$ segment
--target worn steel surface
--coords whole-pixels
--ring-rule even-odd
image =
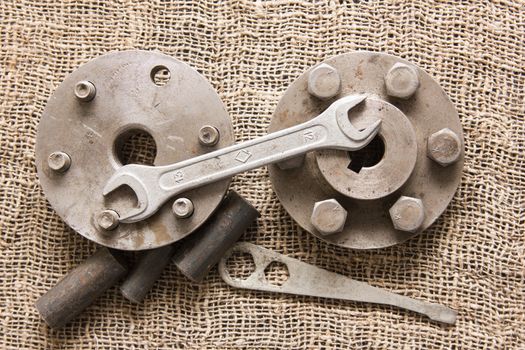
[[[194,204],[194,211],[190,218],[178,219],[171,211],[172,201],[167,203],[153,216],[147,220],[136,224],[121,224],[109,231],[97,223],[97,215],[108,209],[121,213],[134,206],[133,192],[123,188],[104,197],[102,193],[104,185],[115,171],[122,166],[118,158],[118,146],[124,136],[135,130],[145,131],[152,136],[156,144],[155,165],[169,164],[198,156],[233,143],[231,122],[216,92],[203,77],[187,65],[173,58],[159,53],[142,51],[128,51],[105,55],[88,62],[69,75],[52,95],[44,111],[38,130],[36,149],[36,163],[40,181],[49,202],[66,223],[83,236],[105,246],[126,250],[141,250],[163,246],[179,240],[199,227],[214,211],[222,199],[231,180],[226,176],[220,181],[183,193]],[[214,146],[199,143],[200,130],[203,125],[211,125],[220,133],[220,138]],[[70,162],[56,171],[48,166],[48,157],[55,152],[62,152],[70,156]],[[160,71],[169,71],[168,78],[158,83],[155,76]]]
[[[222,278],[226,283],[233,287],[263,291],[275,292],[329,298],[389,305],[395,306],[416,312],[426,316],[435,321],[450,324],[456,323],[457,312],[442,305],[418,300],[390,292],[350,278],[343,275],[337,274],[283,255],[253,244],[242,242],[235,245],[219,262],[219,271]],[[231,254],[236,251],[250,253],[255,264],[255,271],[245,279],[233,278],[228,271],[226,263]],[[270,284],[265,276],[265,269],[273,262],[278,262],[286,265],[288,272],[288,278],[280,285]]]
[[[140,303],[145,297],[154,284],[159,278],[166,266],[168,265],[172,258],[176,248],[174,244],[150,250],[138,252],[139,256],[135,264],[130,272],[122,283],[120,287],[121,294],[130,301],[136,303]]]
[[[118,168],[113,176],[108,181],[103,190],[105,196],[125,185],[131,188],[138,199],[138,205],[127,212],[121,212],[120,222],[138,222],[151,216],[169,199],[180,193],[209,184],[258,167],[290,159],[311,151],[328,148],[348,151],[361,149],[371,141],[377,133],[381,125],[381,121],[376,119],[361,129],[356,129],[347,117],[348,111],[361,103],[366,102],[367,96],[358,94],[343,97],[335,101],[324,111],[320,112],[318,116],[299,125],[275,132],[259,138],[224,148],[190,159],[166,166],[151,166],[131,164]]]
[[[174,262],[182,273],[192,281],[201,282],[205,277],[211,268],[215,266],[228,249],[232,247],[246,230],[256,219],[259,215],[258,211],[249,203],[243,198],[235,192],[231,191],[224,200],[211,218],[200,228],[194,233],[182,241],[177,250],[174,257]]]
[[[463,165],[463,138],[461,125],[456,110],[441,87],[426,73],[412,64],[395,56],[369,52],[356,52],[333,57],[321,63],[335,68],[341,80],[341,90],[331,99],[320,99],[309,92],[309,75],[316,67],[302,74],[287,90],[276,108],[269,131],[273,132],[306,122],[325,110],[334,100],[357,93],[366,93],[369,97],[349,113],[349,118],[357,128],[364,128],[376,119],[382,120],[381,130],[373,141],[359,153],[336,150],[325,150],[307,154],[302,163],[292,167],[269,166],[271,181],[281,202],[290,215],[305,229],[328,242],[351,248],[364,249],[387,247],[404,241],[416,235],[431,225],[447,207],[459,183]],[[335,198],[349,212],[345,226],[341,232],[329,235],[322,235],[310,221],[315,202]],[[402,195],[420,199],[424,207],[424,220],[417,230],[411,232],[395,229],[388,210]],[[446,127],[458,136],[453,162],[444,167],[427,155],[427,138]],[[443,152],[451,148],[448,143],[433,153]],[[396,65],[404,69],[391,70]],[[418,81],[414,82],[414,71]]]
[[[94,301],[97,297],[124,277],[128,270],[127,264],[120,252],[115,251],[105,248],[101,248],[97,252],[66,275],[52,288],[48,292],[38,299],[35,305],[44,321],[52,328],[58,328],[63,326],[79,314]]]

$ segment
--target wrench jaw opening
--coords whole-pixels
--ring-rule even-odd
[[[370,143],[378,133],[380,131],[382,120],[377,120],[365,129],[357,132],[359,137],[353,139],[355,143],[352,149],[347,149],[345,150],[353,151],[361,149]]]
[[[359,150],[369,144],[379,131],[381,126],[381,120],[379,119],[363,130],[359,130],[352,124],[348,118],[348,112],[357,105],[365,101],[368,96],[365,93],[360,95],[352,95],[341,98],[332,104],[328,109],[329,114],[334,115],[340,130],[351,141],[347,140],[341,144],[341,149],[349,151]]]
[[[151,216],[156,211],[148,210],[151,206],[153,198],[148,198],[148,192],[142,179],[148,179],[148,171],[140,171],[144,168],[154,168],[148,166],[131,164],[121,167],[109,180],[106,184],[103,190],[103,195],[105,196],[122,186],[129,186],[136,196],[138,204],[136,208],[124,214],[119,213],[119,221],[122,223],[131,223],[143,220]],[[140,175],[147,175],[145,177]]]

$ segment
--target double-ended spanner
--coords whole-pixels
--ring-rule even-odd
[[[167,200],[176,195],[195,188],[227,178],[252,169],[290,159],[308,152],[323,149],[335,149],[353,151],[363,148],[373,139],[380,129],[381,120],[376,121],[364,130],[357,130],[348,119],[348,111],[366,99],[367,95],[350,95],[337,100],[318,116],[304,123],[252,140],[220,149],[203,155],[166,166],[150,166],[131,164],[119,168],[107,182],[103,190],[104,196],[121,186],[127,185],[135,192],[138,202],[138,207],[124,214],[120,213],[120,222],[131,223],[143,220],[154,214]]]

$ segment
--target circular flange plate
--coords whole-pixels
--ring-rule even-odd
[[[345,95],[367,93],[368,97],[364,105],[351,112],[357,116],[349,116],[358,128],[360,122],[364,128],[370,114],[384,121],[378,137],[384,142],[384,154],[376,165],[352,171],[350,164],[351,158],[347,152],[336,150],[321,151],[307,154],[301,166],[290,169],[282,169],[275,165],[269,166],[271,181],[281,202],[290,215],[305,229],[325,241],[349,248],[362,249],[382,248],[400,243],[416,235],[432,224],[446,208],[459,184],[463,165],[463,149],[458,161],[445,168],[427,157],[427,140],[430,135],[444,128],[450,129],[458,135],[463,146],[463,134],[457,112],[444,91],[427,73],[404,60],[387,54],[367,52],[357,52],[337,56],[322,62],[336,69],[341,79],[341,90],[337,95],[327,100],[318,99],[308,92],[308,76],[315,66],[303,74],[288,88],[277,107],[270,125],[270,133],[307,121],[318,115],[335,100]],[[310,222],[314,203],[331,198],[336,199],[349,213],[342,232],[330,235],[321,235]],[[423,223],[416,232],[405,232],[394,229],[388,210],[402,195],[422,199],[425,215]],[[394,98],[387,94],[384,77],[396,62],[412,66],[419,77],[419,87],[413,96],[407,99]]]
[[[172,201],[167,202],[155,215],[144,221],[131,224],[121,224],[113,230],[106,231],[100,228],[94,219],[103,209],[113,209],[119,212],[131,209],[137,200],[129,188],[124,187],[104,197],[101,190],[110,177],[121,165],[117,152],[118,145],[124,135],[136,130],[148,133],[153,137],[157,148],[154,165],[165,165],[190,158],[233,144],[233,133],[230,119],[219,97],[210,84],[196,71],[180,61],[160,53],[141,51],[125,51],[106,55],[95,59],[83,65],[67,77],[50,98],[39,124],[36,147],[36,159],[39,178],[47,198],[55,210],[71,228],[87,238],[105,246],[125,250],[138,250],[155,248],[172,243],[184,237],[199,227],[214,211],[227,191],[230,179],[211,184],[179,195],[191,199],[195,209],[191,218],[177,219],[171,211]],[[48,165],[48,158],[51,152],[63,151],[71,157],[70,168],[64,172],[52,171]],[[200,145],[198,137],[202,125],[212,125],[220,131],[220,141],[212,147]],[[90,81],[96,88],[95,96],[90,102],[82,101],[75,96],[75,85],[80,81]],[[154,82],[154,73],[161,71],[169,72],[169,78],[161,87]]]

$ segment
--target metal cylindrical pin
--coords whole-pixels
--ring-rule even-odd
[[[95,96],[96,94],[96,88],[94,84],[92,82],[84,80],[85,81],[79,81],[75,86],[74,91],[75,95],[80,101],[87,102],[91,101]]]
[[[179,198],[174,201],[174,202],[172,206],[172,211],[177,218],[181,219],[185,219],[189,217],[193,214],[194,210],[194,207],[193,203],[190,199],[186,198]]]
[[[159,248],[141,252],[137,262],[130,273],[121,285],[120,290],[123,296],[130,301],[136,303],[140,303],[152,287],[172,258],[175,251],[175,245],[170,245]]]
[[[35,305],[41,316],[48,325],[53,328],[60,328],[77,316],[99,296],[116,283],[127,273],[127,265],[123,255],[117,251],[104,248],[100,248],[97,252],[67,274],[52,288],[37,301]]]
[[[96,221],[99,227],[104,230],[109,231],[115,229],[119,224],[119,217],[118,213],[113,210],[104,210],[102,211],[96,215]]]
[[[214,214],[201,228],[182,241],[175,254],[174,259],[176,265],[184,275],[193,281],[197,282],[201,282],[205,277],[211,268],[218,263],[227,250],[231,248],[239,238],[254,221],[259,215],[258,211],[249,203],[234,191],[231,191],[221,204]]]
[[[217,128],[209,125],[204,125],[199,131],[199,141],[202,145],[207,146],[213,146],[217,144],[220,138],[220,134]]]
[[[67,171],[70,167],[71,163],[71,159],[69,155],[64,152],[58,151],[51,153],[48,157],[48,165],[50,169],[54,171],[59,173],[63,173]]]

